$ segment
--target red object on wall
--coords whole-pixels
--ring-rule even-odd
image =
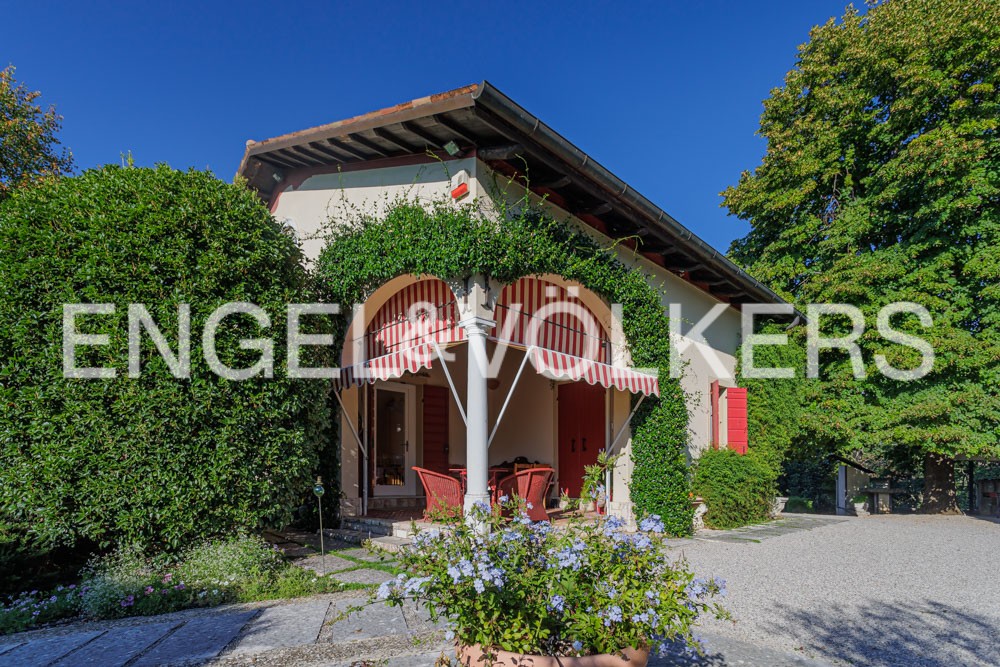
[[[423,467],[435,472],[447,474],[449,467],[448,439],[449,431],[449,417],[448,413],[450,397],[448,389],[444,387],[425,385],[423,401]]]
[[[748,446],[747,388],[729,387],[726,391],[728,422],[727,426],[728,444],[729,448],[741,454],[746,454]]]
[[[459,199],[463,197],[469,193],[469,187],[468,183],[461,183],[455,188],[451,191],[451,195],[453,199]]]

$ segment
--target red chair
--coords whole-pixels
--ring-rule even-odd
[[[534,521],[550,521],[549,516],[545,508],[546,496],[553,477],[553,470],[549,468],[531,468],[506,477],[500,480],[496,493],[498,498],[502,496],[519,496],[532,506],[527,511],[528,517]]]
[[[425,491],[427,504],[425,512],[425,518],[436,512],[452,513],[456,516],[461,516],[463,504],[462,483],[453,477],[418,467],[412,467],[418,474]]]

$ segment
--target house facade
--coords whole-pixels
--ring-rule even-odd
[[[424,493],[413,467],[464,476],[467,504],[486,497],[493,482],[490,469],[530,463],[553,467],[555,480],[549,497],[579,494],[583,470],[604,448],[624,454],[610,475],[609,512],[631,519],[629,481],[631,474],[629,420],[637,397],[658,393],[657,378],[633,367],[614,304],[558,275],[536,275],[504,285],[487,276],[429,276],[401,275],[374,290],[356,314],[342,354],[343,379],[335,389],[343,407],[341,429],[342,515],[358,516],[416,504]],[[490,84],[485,82],[354,118],[258,142],[249,142],[239,171],[301,243],[308,260],[315,260],[324,246],[320,231],[349,219],[358,211],[378,213],[396,200],[482,202],[529,197],[542,208],[615,252],[620,263],[645,277],[679,325],[674,342],[680,358],[689,420],[689,457],[715,446],[747,449],[747,395],[735,382],[736,360],[741,341],[741,308],[748,303],[782,304],[780,298]],[[432,317],[434,331],[414,343],[414,313]],[[575,316],[549,312],[553,303],[572,304]],[[486,373],[469,359],[494,362]]]

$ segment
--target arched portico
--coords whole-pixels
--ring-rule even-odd
[[[422,493],[412,471],[413,464],[455,474],[465,468],[466,504],[489,499],[492,469],[519,458],[553,467],[557,474],[551,497],[563,488],[578,489],[583,466],[615,440],[609,428],[610,396],[616,392],[657,393],[656,378],[627,368],[627,348],[621,344],[613,308],[585,287],[552,275],[523,278],[507,285],[479,277],[447,282],[432,277],[408,275],[395,278],[372,293],[355,315],[345,342],[338,392],[345,413],[342,471],[346,513],[364,514],[371,498],[379,505],[393,506],[390,498],[415,497]]]

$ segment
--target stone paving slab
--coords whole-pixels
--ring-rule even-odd
[[[22,645],[22,642],[14,642],[0,645],[0,656]]]
[[[295,561],[296,565],[302,568],[311,570],[319,574],[327,574],[359,566],[358,563],[342,558],[327,553],[324,558],[317,554]]]
[[[392,607],[382,604],[373,604],[362,608],[359,612],[352,613],[346,618],[332,623],[330,627],[330,643],[408,634],[409,630],[401,609],[397,607]],[[346,600],[335,603],[334,608],[338,614],[357,604],[359,600]]]
[[[396,577],[393,574],[380,570],[369,569],[365,568],[331,575],[332,578],[343,583],[350,583],[372,585],[380,584]]]
[[[196,618],[189,621],[150,650],[134,663],[134,667],[155,667],[177,663],[205,660],[215,657],[239,634],[241,630],[259,611],[256,610],[240,612],[228,612]]]
[[[179,625],[176,621],[117,628],[111,629],[103,635],[65,656],[55,664],[59,667],[80,666],[120,667],[140,654],[154,643],[162,638]]]
[[[364,548],[354,548],[349,549],[336,552],[337,554],[368,562],[387,562],[393,560],[392,556],[388,552],[375,553]]]
[[[68,653],[101,635],[102,631],[87,631],[58,636],[37,639],[21,645],[15,649],[0,655],[0,667],[43,667],[52,663]]]
[[[232,651],[233,654],[257,653],[276,649],[315,643],[321,631],[330,606],[330,601],[316,601],[299,604],[290,604],[266,608],[260,615],[249,623]]]

